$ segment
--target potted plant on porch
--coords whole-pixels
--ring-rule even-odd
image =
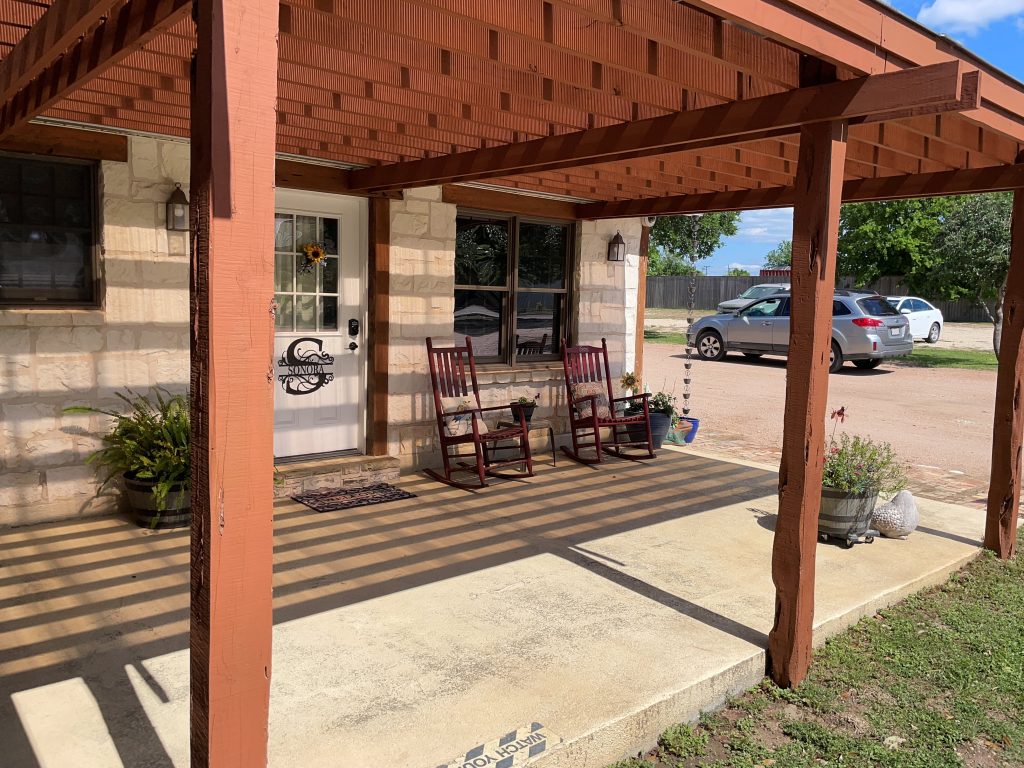
[[[653,448],[658,449],[662,447],[674,418],[676,399],[671,393],[660,391],[651,395],[648,401],[649,415]],[[626,428],[631,441],[641,442],[646,440],[645,425],[641,424],[629,424]],[[632,403],[626,410],[626,414],[635,414],[642,411],[642,406]]]
[[[520,396],[515,400],[511,401],[509,405],[515,420],[518,421],[518,413],[522,412],[526,422],[530,423],[535,410],[538,404],[540,393],[536,393],[532,398],[524,396]]]
[[[65,412],[102,414],[115,420],[112,428],[103,438],[104,447],[93,453],[86,462],[105,468],[108,473],[100,487],[100,492],[119,476],[122,480],[129,504],[138,525],[152,529],[182,527],[190,523],[189,479],[190,475],[190,430],[188,401],[184,395],[173,395],[155,388],[152,398],[129,390],[127,395],[118,392],[118,396],[127,406],[126,413],[85,406],[68,407]]]
[[[818,529],[821,540],[840,539],[848,549],[863,537],[870,543],[873,539],[868,530],[873,512],[880,493],[895,493],[906,486],[906,474],[889,443],[878,443],[857,435],[842,434],[837,442],[834,436],[836,426],[846,418],[845,407],[832,412],[831,418],[835,422],[825,456]]]

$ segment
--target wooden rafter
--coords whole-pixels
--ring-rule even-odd
[[[943,196],[1011,190],[1024,188],[1024,164],[1016,164],[930,173],[848,180],[843,184],[842,202],[858,202]],[[793,206],[795,196],[792,186],[705,194],[617,201],[605,203],[578,204],[577,215],[579,219],[594,219],[762,209]]]
[[[16,93],[5,99],[0,107],[0,140],[15,128],[40,114],[67,95],[75,88],[84,84],[144,45],[148,41],[186,15],[191,6],[191,0],[129,0],[114,17],[107,19],[82,39],[65,55],[45,67],[37,77]]]
[[[38,75],[82,37],[109,12],[114,0],[55,0],[43,15],[0,62],[0,103],[6,101]]]
[[[511,145],[351,172],[351,189],[377,190],[496,177],[660,154],[785,134],[802,124],[830,120],[861,120],[905,110],[959,111],[976,107],[977,89],[970,86],[972,73],[962,74],[956,62],[816,86],[712,107]]]

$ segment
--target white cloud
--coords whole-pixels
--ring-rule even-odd
[[[917,17],[920,22],[943,32],[958,33],[973,35],[995,22],[1024,14],[1024,0],[934,0],[922,7]],[[1018,27],[1021,19],[1017,19]]]
[[[782,240],[791,239],[792,235],[792,208],[746,211],[741,214],[738,233],[737,237],[761,243],[769,243],[774,246]]]
[[[763,265],[759,263],[757,264],[744,264],[736,262],[733,262],[728,265],[728,269],[743,269],[756,274],[757,271],[761,269]]]

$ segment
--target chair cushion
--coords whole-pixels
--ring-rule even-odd
[[[576,409],[580,418],[591,418],[591,401],[578,402],[583,398],[596,397],[597,418],[602,419],[612,418],[607,389],[603,382],[578,382],[572,384],[570,388],[573,400],[577,402]]]
[[[475,402],[470,398],[462,396],[455,397],[441,397],[441,404],[444,417],[445,433],[450,437],[458,437],[466,435],[472,432],[472,422],[473,412],[466,409],[475,408]]]

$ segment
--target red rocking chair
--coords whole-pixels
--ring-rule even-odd
[[[606,339],[602,339],[602,347],[588,346],[568,347],[562,339],[563,361],[573,449],[561,448],[569,457],[584,464],[601,463],[602,451],[629,460],[643,460],[655,458],[649,416],[649,393],[645,393],[617,398],[613,396]],[[642,405],[642,412],[627,414],[624,408],[617,409],[616,404],[630,404]],[[623,447],[641,447],[646,449],[646,455],[629,454],[623,451]],[[595,448],[595,458],[584,458],[579,451],[584,448]],[[601,430],[611,428],[610,440],[602,441]],[[644,438],[637,440],[635,435],[641,425]]]
[[[482,414],[500,411],[512,412],[508,405],[485,408],[481,406],[471,339],[466,337],[464,347],[435,348],[430,337],[426,341],[438,432],[442,451],[443,474],[431,469],[423,470],[432,478],[458,488],[468,490],[487,486],[486,476],[506,478],[534,476],[526,419],[520,409],[517,425],[489,431]],[[498,441],[519,440],[519,456],[495,461],[491,453],[496,449],[507,450],[516,446],[497,446]],[[477,474],[479,483],[475,484],[459,482],[453,479],[453,475],[462,472]],[[525,466],[525,472],[499,475],[495,470],[504,466]],[[460,446],[472,446],[473,452],[460,452]],[[455,453],[449,453],[449,447],[455,447]],[[459,459],[473,459],[472,463]]]

